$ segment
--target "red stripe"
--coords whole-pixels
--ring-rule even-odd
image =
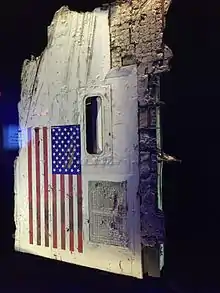
[[[36,198],[37,216],[37,245],[41,245],[41,219],[40,200],[40,143],[39,132],[39,128],[35,128],[35,149],[36,175]]]
[[[32,184],[32,137],[31,128],[28,128],[28,190],[29,208],[29,243],[32,244],[33,244],[33,204],[32,199],[33,201]]]
[[[78,252],[81,253],[83,252],[83,227],[82,210],[82,180],[81,175],[77,175],[77,200],[78,218]]]
[[[60,187],[61,203],[61,249],[65,250],[65,189],[64,176],[62,173],[60,176]]]
[[[70,250],[71,252],[74,251],[74,224],[73,203],[73,176],[71,175],[68,176],[69,190],[69,224],[70,242]]]
[[[44,168],[44,177],[43,175],[44,181],[44,208],[45,226],[45,246],[48,247],[49,247],[49,222],[48,215],[49,217],[48,206],[49,208],[48,203],[48,142],[47,127],[43,127],[43,150]]]
[[[57,248],[57,191],[56,176],[54,173],[52,176],[52,189],[53,205],[53,236],[53,248]]]

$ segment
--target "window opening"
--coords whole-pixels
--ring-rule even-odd
[[[101,101],[101,97],[97,96],[93,96],[91,97],[87,97],[85,102],[86,104],[86,148],[88,153],[91,154],[100,154],[102,151],[102,112]]]

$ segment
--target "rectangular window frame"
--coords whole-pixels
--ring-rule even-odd
[[[84,103],[85,105],[84,113],[85,111],[86,134],[86,153],[92,155],[101,155],[103,151],[103,105],[102,107],[103,101],[103,97],[101,96],[96,96],[92,95],[94,96],[87,96],[86,95]],[[91,154],[88,150],[87,131],[88,131],[87,126],[87,112],[86,105],[87,99],[92,98],[94,98],[95,97],[100,99],[100,103],[98,108],[97,115],[96,123],[98,124],[96,127],[96,148],[100,150],[100,151],[92,153]]]
[[[98,86],[93,86],[83,87],[77,90],[78,96],[78,102],[79,122],[81,126],[82,136],[81,135],[82,143],[82,163],[86,165],[98,165],[113,164],[113,138],[112,129],[113,131],[112,122],[112,104],[111,85],[100,85]],[[103,149],[101,153],[97,154],[88,154],[86,147],[86,111],[85,102],[87,98],[93,96],[101,97],[102,101],[101,105],[102,113],[102,139]]]

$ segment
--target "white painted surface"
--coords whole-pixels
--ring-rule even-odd
[[[76,13],[62,8],[56,15],[49,29],[49,37],[48,46],[38,60],[32,60],[24,66],[22,76],[22,89],[21,100],[19,104],[19,120],[21,128],[58,125],[81,124],[82,128],[82,147],[83,197],[83,223],[84,253],[80,255],[77,251],[73,253],[59,249],[48,248],[29,244],[27,172],[27,138],[23,137],[23,144],[15,165],[15,219],[16,225],[15,246],[16,250],[49,258],[62,260],[67,262],[140,278],[142,277],[139,211],[139,203],[136,197],[139,183],[138,158],[138,132],[137,109],[137,75],[136,66],[130,66],[120,69],[110,69],[110,60],[108,11],[102,11],[98,9],[91,13]],[[119,182],[127,180],[128,184],[128,224],[130,247],[126,249],[113,246],[93,244],[89,242],[88,225],[89,216],[88,205],[88,180],[102,180]],[[86,97],[94,94],[99,95],[102,99],[103,127],[103,153],[99,155],[88,155],[85,146],[85,116],[84,101]],[[36,91],[33,87],[33,80],[37,81]]]

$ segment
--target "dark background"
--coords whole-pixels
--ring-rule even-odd
[[[178,291],[179,289],[193,286],[201,289],[192,292],[202,292],[209,288],[207,293],[218,287],[219,262],[220,263],[219,245],[220,245],[219,191],[220,143],[219,136],[220,5],[213,1],[205,2],[188,0],[174,0],[169,10],[164,38],[173,51],[174,56],[171,62],[171,71],[162,77],[161,98],[166,104],[162,111],[163,143],[165,152],[176,156],[182,160],[182,164],[166,165],[164,169],[164,203],[167,229],[166,262],[163,282],[178,288],[177,292],[191,292],[189,288],[187,291]],[[2,270],[11,281],[7,282],[5,277],[0,280],[5,284],[20,284],[15,286],[21,288],[28,283],[32,291],[39,286],[45,286],[40,288],[62,288],[62,290],[70,286],[81,290],[85,283],[93,289],[102,290],[107,288],[135,288],[135,290],[151,292],[146,289],[150,286],[166,286],[155,280],[134,281],[124,277],[110,276],[108,274],[48,261],[13,252],[13,242],[11,236],[14,230],[13,222],[13,162],[17,152],[3,150],[0,147],[1,197],[0,198],[0,253]],[[47,28],[56,10],[63,5],[69,5],[72,10],[91,10],[100,5],[103,1],[16,1],[15,3],[8,1],[0,4],[0,130],[3,125],[18,123],[17,105],[20,93],[20,73],[23,60],[32,54],[38,56],[47,44]]]

